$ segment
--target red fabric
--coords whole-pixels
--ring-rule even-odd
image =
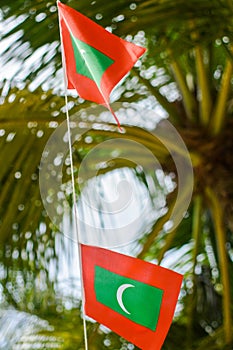
[[[182,281],[182,275],[162,267],[147,262],[105,249],[91,246],[81,245],[81,249],[83,276],[84,291],[85,297],[85,310],[86,314],[142,349],[149,350],[160,350],[171,324]],[[95,264],[115,273],[151,285],[164,291],[159,318],[155,332],[143,326],[137,324],[106,306],[96,300],[94,286],[94,272]]]
[[[75,88],[80,96],[84,99],[108,106],[110,93],[115,85],[116,85],[133,66],[138,59],[145,51],[145,49],[141,47],[128,42],[110,33],[100,26],[75,10],[59,2],[58,1],[58,6],[60,22],[60,28],[66,67],[66,73],[68,81],[68,88],[70,89]],[[101,93],[94,81],[76,72],[75,58],[74,55],[70,35],[70,31],[78,39],[95,48],[115,61],[104,73],[101,82]]]

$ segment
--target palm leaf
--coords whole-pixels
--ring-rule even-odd
[[[116,90],[113,98],[123,102],[127,99],[129,105],[138,102],[147,104],[150,100],[150,108],[157,109],[161,105],[166,115],[174,123],[189,149],[194,168],[195,184],[193,201],[180,226],[170,233],[165,230],[175,193],[165,198],[168,212],[153,222],[145,223],[144,236],[137,245],[136,252],[141,257],[165,263],[171,257],[181,256],[180,260],[173,261],[173,268],[185,269],[184,296],[181,301],[182,308],[163,348],[180,347],[180,338],[187,329],[186,349],[200,349],[207,348],[214,349],[223,348],[232,342],[232,309],[231,305],[232,291],[232,240],[232,201],[233,195],[232,170],[232,56],[233,6],[231,1],[190,1],[154,0],[130,2],[126,0],[114,3],[98,0],[67,3],[117,34],[148,47],[148,52],[141,62]],[[59,259],[55,246],[57,234],[42,206],[38,184],[38,167],[45,144],[53,131],[64,119],[64,101],[61,96],[63,87],[56,6],[41,0],[34,4],[20,0],[16,2],[11,0],[1,6],[0,15],[2,25],[0,32],[2,45],[0,67],[2,79],[1,83],[0,130],[1,164],[0,179],[1,193],[0,197],[1,253],[6,274],[2,281],[4,292],[8,301],[17,307],[24,308],[23,299],[19,302],[15,294],[8,289],[9,282],[18,286],[16,276],[23,270],[25,283],[37,279],[41,271],[45,271],[49,291],[42,304],[34,283],[30,294],[37,310],[45,310],[49,293],[55,297],[49,275],[49,261]],[[120,137],[115,127],[107,127],[97,112],[94,120],[84,119],[90,130],[74,147],[75,166],[78,170],[83,159],[93,147],[106,140]],[[125,137],[141,144],[153,152],[168,175],[174,169],[164,145],[150,137],[150,133],[132,125],[124,125]],[[131,169],[147,191],[152,201],[154,200],[150,176],[136,170],[133,162],[119,160],[100,169],[99,177],[119,169]],[[73,114],[91,105],[70,95],[70,107]],[[103,335],[99,344],[99,328],[91,325],[90,330],[97,348],[108,335]],[[209,317],[212,306],[207,292],[213,296],[217,313]],[[98,163],[105,159],[108,150],[103,149]],[[85,137],[92,139],[91,143],[85,143]],[[99,123],[98,131],[94,126],[95,122]],[[91,177],[93,172],[91,168],[87,170]],[[65,181],[69,182],[69,177],[65,176]]]

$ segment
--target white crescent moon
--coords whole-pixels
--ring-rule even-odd
[[[130,284],[122,284],[117,290],[116,296],[117,298],[118,303],[121,308],[125,313],[130,314],[130,313],[125,307],[123,303],[123,300],[122,299],[124,291],[129,288],[134,287],[135,287],[134,285]]]

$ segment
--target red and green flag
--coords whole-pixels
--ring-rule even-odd
[[[88,100],[104,105],[112,111],[109,104],[109,95],[114,87],[129,71],[138,59],[145,51],[146,49],[126,41],[109,32],[102,27],[72,8],[58,1],[59,20],[61,37],[63,49],[63,56],[66,74],[68,89],[75,89],[82,98]]]
[[[82,267],[85,302],[85,314],[109,328],[118,334],[142,349],[149,350],[160,350],[172,322],[173,317],[182,281],[182,275],[170,270],[151,263],[102,248],[84,245],[81,245]]]

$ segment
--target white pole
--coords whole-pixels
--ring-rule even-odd
[[[65,66],[65,58],[63,48],[62,36],[61,32],[60,19],[60,15],[59,20],[60,38],[61,42],[62,62],[63,71],[65,90],[65,95],[66,117],[67,122],[68,140],[69,148],[70,164],[71,172],[72,192],[72,196],[74,209],[75,231],[78,243],[79,267],[80,271],[81,291],[82,306],[83,322],[84,336],[85,350],[88,350],[88,342],[86,322],[84,304],[85,306],[85,295],[83,283],[82,266],[81,250],[78,223],[78,215],[77,204],[76,200],[77,200],[75,189],[74,168],[73,164],[72,147],[71,131],[70,124],[70,120],[68,107],[67,86],[67,78]],[[59,9],[57,14],[59,15]],[[58,4],[59,0],[57,0]]]

